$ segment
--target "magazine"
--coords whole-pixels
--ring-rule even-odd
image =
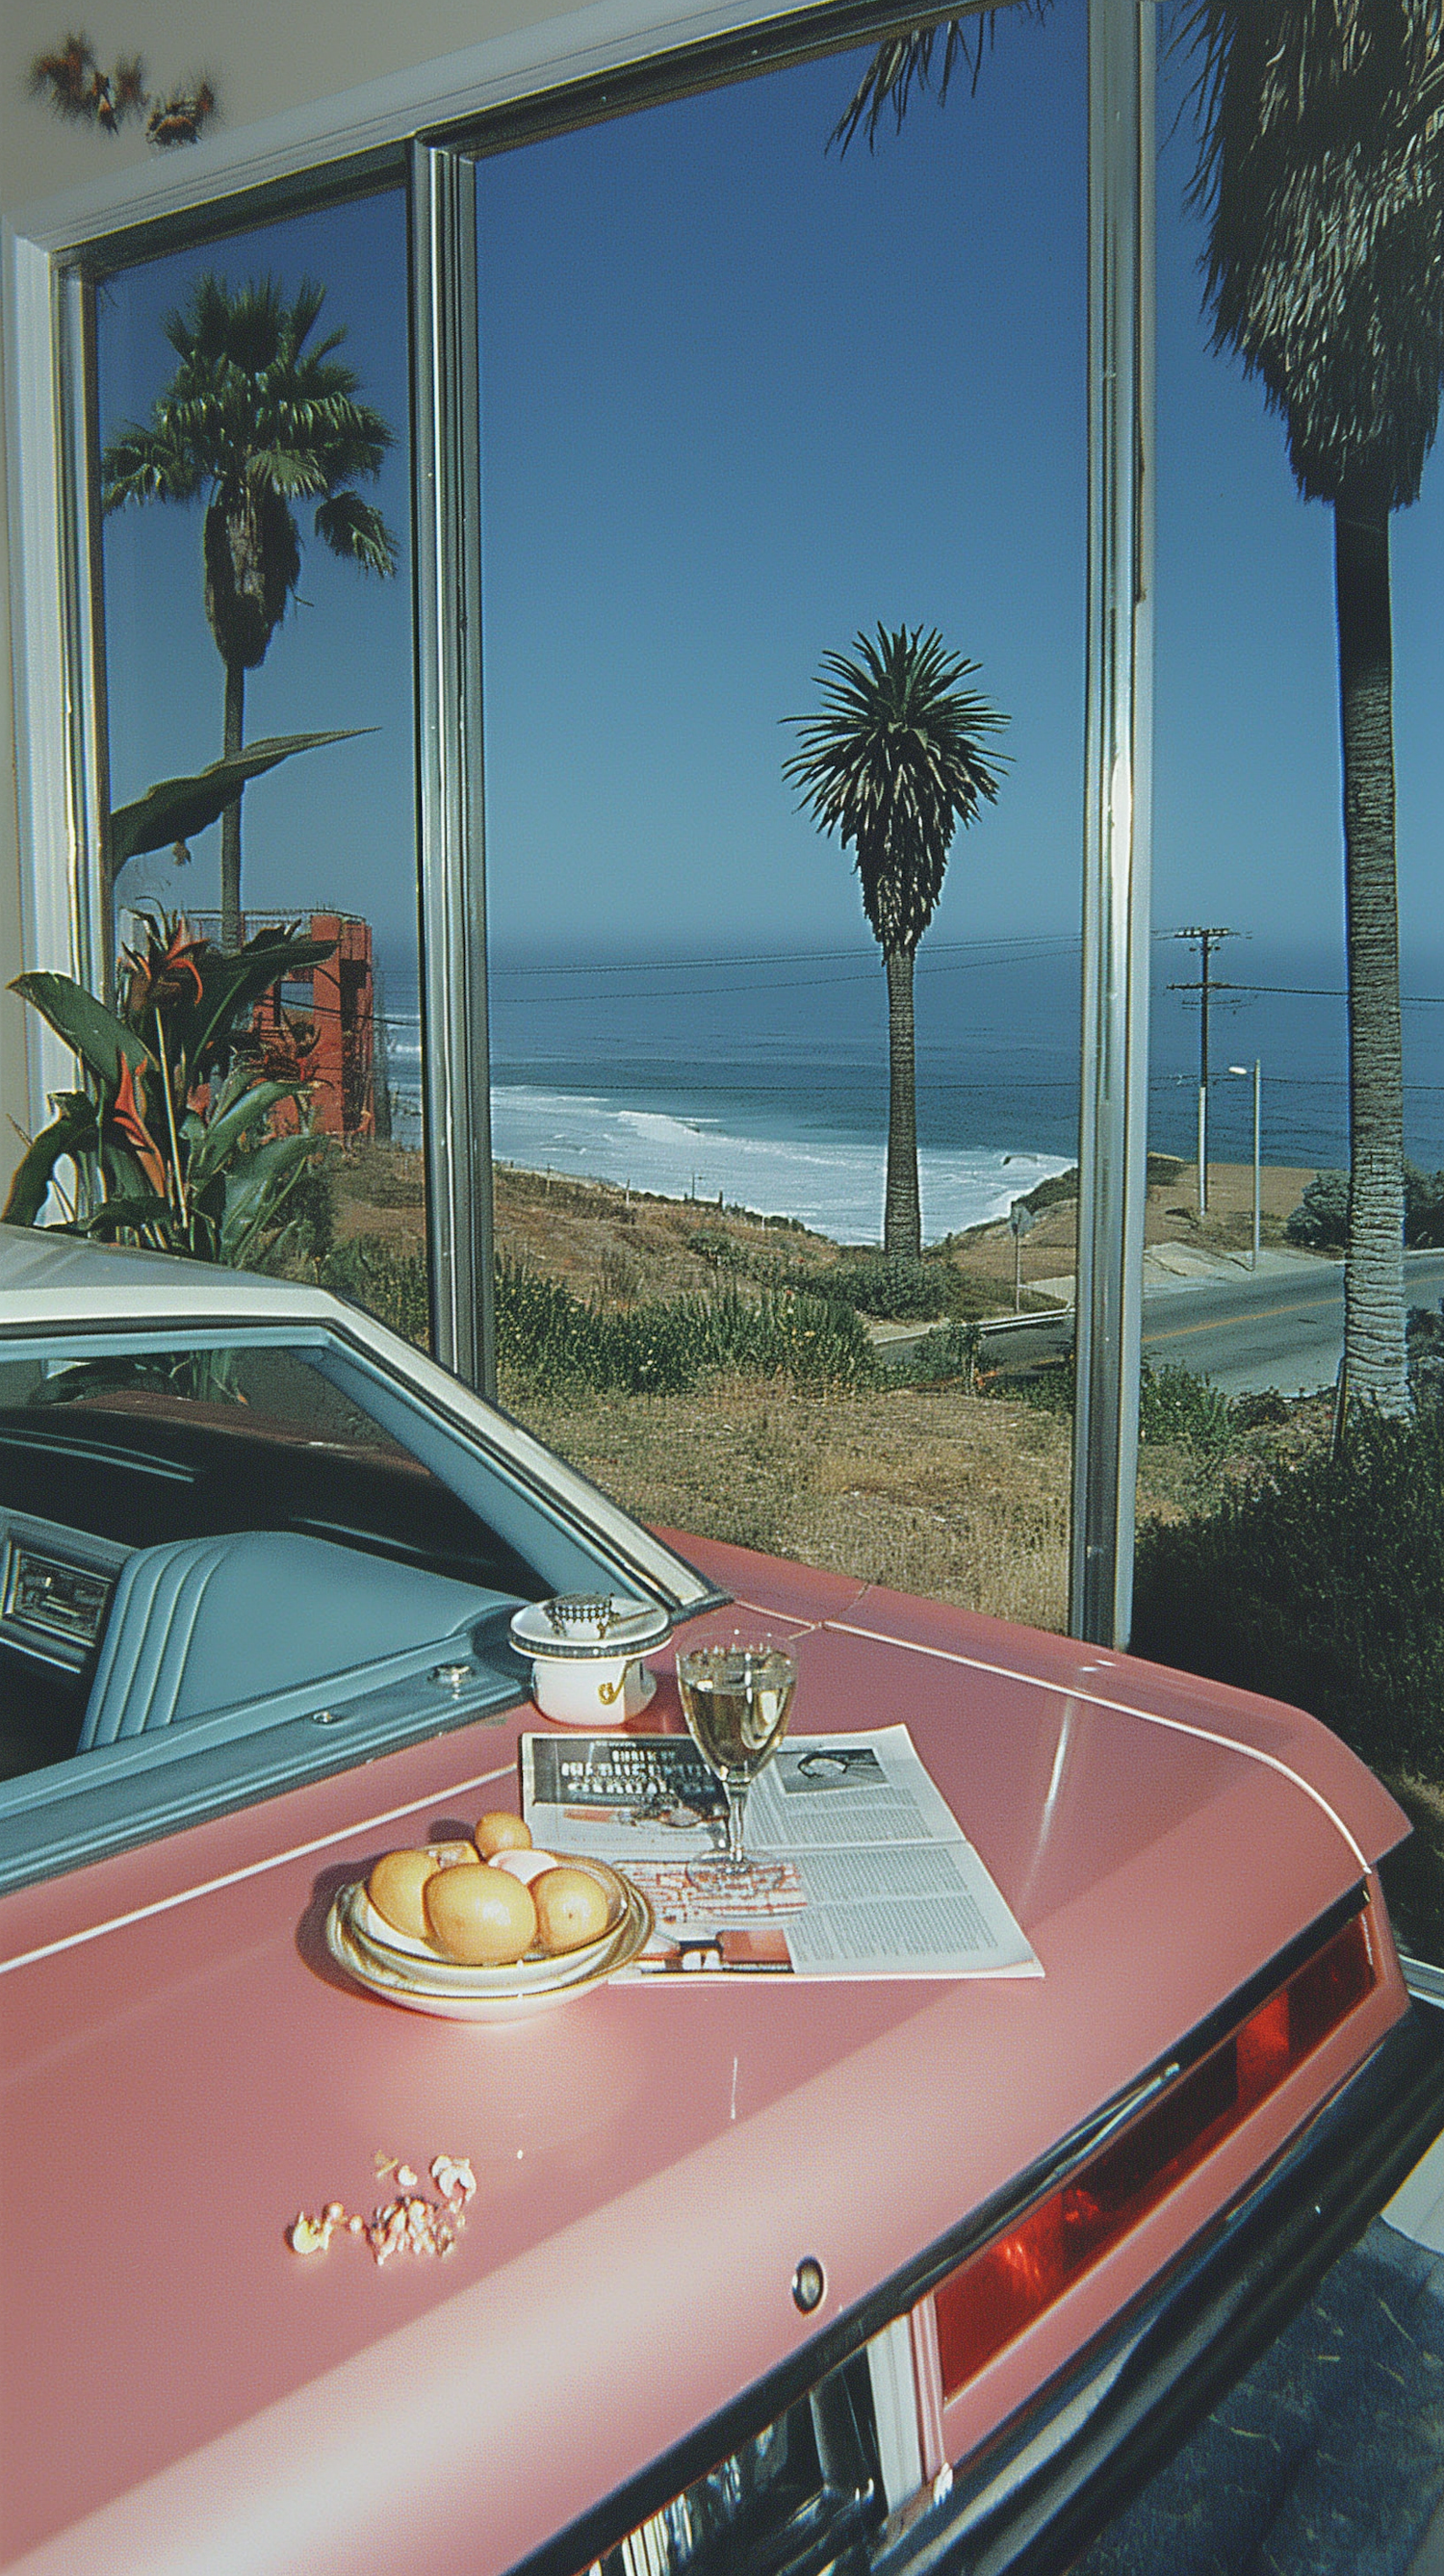
[[[921,1762],[905,1725],[880,1730],[787,1739],[750,1789],[746,1820],[748,1878],[720,1899],[703,1864],[725,1846],[726,1796],[688,1736],[524,1734],[520,1749],[522,1811],[539,1849],[589,1854],[621,1868],[648,1897],[657,1920],[657,1937],[624,1977],[733,1973],[863,1979],[1042,1976],[1036,1953]]]

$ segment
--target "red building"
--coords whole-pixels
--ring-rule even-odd
[[[325,910],[305,916],[295,925],[302,937],[334,943],[333,952],[308,973],[289,978],[262,998],[254,1022],[258,1031],[279,1030],[287,1023],[308,1025],[315,1030],[314,1047],[307,1060],[316,1129],[342,1138],[375,1134],[374,987],[371,926],[360,917]],[[249,937],[266,924],[253,915],[245,921],[243,936]]]

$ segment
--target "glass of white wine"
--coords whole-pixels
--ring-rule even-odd
[[[722,1785],[728,1802],[726,1849],[687,1874],[721,1890],[746,1878],[750,1867],[744,1846],[745,1803],[752,1782],[771,1758],[786,1733],[797,1679],[796,1661],[773,1641],[744,1642],[735,1638],[729,1643],[700,1646],[677,1655],[679,1695],[690,1733],[706,1765]]]

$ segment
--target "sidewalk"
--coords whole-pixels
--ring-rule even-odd
[[[1145,1248],[1141,1273],[1145,1292],[1171,1287],[1195,1286],[1213,1280],[1237,1281],[1241,1277],[1277,1276],[1306,1269],[1315,1273],[1328,1264],[1326,1256],[1262,1247],[1255,1274],[1249,1250],[1216,1251],[1181,1242],[1159,1242]],[[1054,1277],[1029,1280],[1029,1289],[1072,1306],[1076,1282],[1070,1273]]]

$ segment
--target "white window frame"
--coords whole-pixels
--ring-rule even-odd
[[[201,145],[20,213],[5,224],[4,268],[24,961],[98,981],[104,972],[99,835],[104,734],[90,572],[95,506],[83,435],[86,310],[70,265],[85,248],[167,223],[245,219],[250,202],[323,174],[330,184],[408,149],[412,192],[416,539],[431,1265],[437,1354],[475,1385],[494,1385],[480,767],[479,621],[458,622],[455,601],[470,596],[479,511],[466,507],[465,474],[475,474],[475,304],[468,270],[467,160],[444,139],[496,109],[639,69],[715,45],[723,73],[775,59],[863,43],[917,19],[868,3],[780,13],[728,2],[658,16],[655,0],[600,0],[595,5]],[[1080,1637],[1125,1644],[1131,1611],[1146,1143],[1152,547],[1152,0],[1089,0],[1089,536],[1083,875],[1083,1046],[1070,1628]],[[32,1050],[30,1122],[44,1123],[46,1094],[71,1079],[63,1049],[47,1038]]]

